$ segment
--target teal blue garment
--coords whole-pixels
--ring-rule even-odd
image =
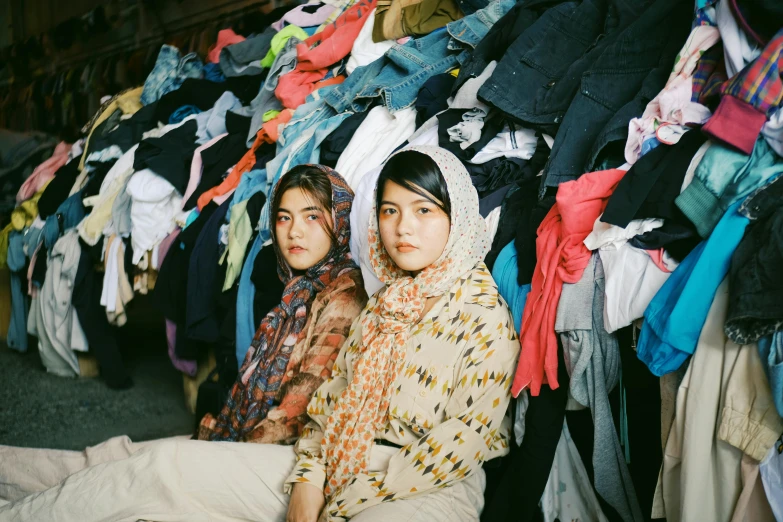
[[[187,228],[189,226],[199,217],[200,213],[198,210],[199,209],[195,209],[189,213],[186,220],[183,230]]]
[[[243,364],[247,352],[251,344],[256,328],[253,305],[254,305],[255,289],[251,278],[256,258],[264,243],[259,233],[254,240],[247,256],[240,275],[237,296],[235,353],[239,367]]]
[[[675,200],[676,205],[696,227],[701,237],[708,237],[730,205],[745,198],[752,192],[783,172],[783,162],[762,136],[756,143],[752,155],[749,156],[721,144],[715,144],[710,147],[696,169],[693,180]]]
[[[26,352],[28,347],[27,342],[27,321],[29,306],[27,294],[22,284],[27,278],[24,272],[26,261],[24,250],[24,233],[17,231],[12,231],[9,236],[9,241],[7,263],[10,271],[11,315],[6,343],[8,347],[21,352]]]
[[[770,385],[774,402],[779,415],[783,416],[783,331],[778,331],[774,334],[768,335],[759,339],[757,344],[761,360]]]
[[[738,212],[741,202],[737,202],[729,208],[708,239],[702,242],[684,259],[655,296],[646,310],[637,348],[637,356],[658,377],[677,370],[695,350],[699,336],[719,285],[728,272],[732,255],[742,239],[749,220]]]
[[[520,286],[517,281],[518,273],[518,254],[513,241],[502,249],[497,258],[493,267],[492,272],[493,277],[497,285],[500,294],[506,302],[511,311],[517,333],[520,331],[523,312],[527,297],[531,289],[531,284],[526,284]]]
[[[77,226],[82,220],[86,214],[82,199],[82,193],[80,191],[66,199],[57,209],[56,213],[47,217],[42,232],[46,248],[51,252],[56,242],[66,231]]]

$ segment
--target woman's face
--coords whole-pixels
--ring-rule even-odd
[[[436,205],[422,196],[388,180],[382,188],[383,192],[379,215],[379,230],[384,247],[396,265],[402,269],[415,274],[432,264],[441,256],[448,241],[450,230],[450,220],[448,215]],[[431,199],[437,199],[430,195]]]
[[[299,188],[293,188],[286,191],[281,198],[275,224],[275,237],[280,253],[291,268],[298,271],[304,271],[314,266],[326,256],[331,249],[332,241],[324,226],[332,230],[333,224],[331,216],[313,196]]]

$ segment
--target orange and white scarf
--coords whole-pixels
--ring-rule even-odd
[[[448,241],[441,256],[431,265],[414,277],[395,265],[381,242],[374,204],[370,216],[369,233],[370,261],[377,276],[387,287],[380,292],[375,308],[361,319],[362,338],[361,355],[354,366],[352,380],[343,392],[326,424],[322,444],[325,458],[327,478],[325,492],[328,498],[355,475],[367,471],[369,456],[376,434],[386,423],[394,383],[404,364],[406,348],[412,327],[421,319],[427,298],[443,295],[456,281],[483,260],[490,247],[490,239],[485,222],[479,212],[478,195],[464,166],[451,152],[438,147],[414,146],[402,150],[413,150],[427,155],[436,162],[446,182],[451,205],[451,227]]]

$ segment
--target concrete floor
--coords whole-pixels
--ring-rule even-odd
[[[109,389],[100,379],[68,379],[47,374],[41,363],[34,342],[26,354],[21,354],[0,343],[0,444],[8,445],[80,450],[118,435],[128,435],[132,440],[138,441],[191,433],[194,421],[185,406],[181,373],[173,368],[168,358],[162,322],[154,321],[138,321],[119,330],[124,359],[134,381],[134,386],[127,390],[118,391]]]

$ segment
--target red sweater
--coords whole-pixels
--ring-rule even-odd
[[[285,107],[295,109],[305,101],[306,97],[316,89],[316,84],[326,76],[329,67],[335,64],[350,54],[353,44],[372,10],[376,7],[376,0],[360,0],[324,29],[297,46],[297,64],[295,69],[280,77],[275,93],[277,97]]]
[[[557,310],[563,283],[577,283],[589,261],[592,252],[582,243],[592,230],[595,221],[603,212],[610,196],[625,173],[622,169],[614,169],[584,174],[579,179],[560,184],[557,191],[556,202],[538,228],[536,244],[537,264],[532,278],[531,289],[524,309],[520,336],[521,344],[520,358],[512,386],[512,392],[515,397],[528,386],[532,395],[537,396],[543,383],[548,383],[553,390],[558,387],[557,375],[558,361],[557,355],[558,345],[554,329]]]

